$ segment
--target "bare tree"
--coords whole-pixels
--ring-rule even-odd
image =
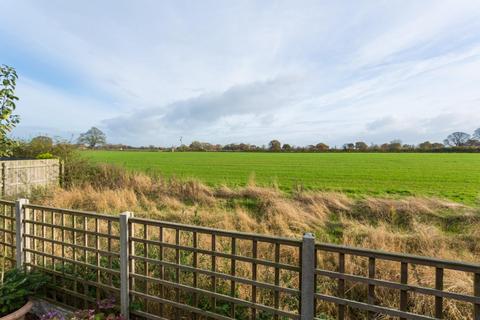
[[[473,139],[478,140],[480,140],[480,128],[479,128],[475,130],[473,135]]]
[[[86,145],[91,148],[94,148],[99,145],[102,145],[106,143],[106,135],[99,129],[95,127],[93,127],[84,133],[82,133],[78,139],[78,143]]]
[[[464,146],[470,138],[470,135],[466,133],[462,132],[455,132],[451,134],[444,140],[444,144],[448,146]]]

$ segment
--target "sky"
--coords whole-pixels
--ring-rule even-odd
[[[406,143],[418,143],[426,140],[441,141],[452,131],[473,132],[480,124],[480,0],[453,0],[299,1],[242,0],[232,1],[192,1],[118,0],[87,1],[73,0],[0,0],[2,15],[0,26],[0,63],[15,67],[19,73],[17,113],[21,116],[21,122],[12,134],[16,137],[27,139],[41,134],[73,140],[94,125],[107,133],[108,142],[135,145],[170,146],[197,140],[223,144],[243,142],[263,145],[274,138],[297,146],[324,142],[332,146],[355,141],[378,143],[399,139]]]

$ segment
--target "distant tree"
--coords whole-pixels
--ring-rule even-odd
[[[480,147],[480,140],[474,139],[469,139],[465,144],[465,146],[474,147]]]
[[[432,148],[432,143],[428,141],[426,141],[424,142],[419,144],[418,147],[419,149],[424,150],[431,150]]]
[[[384,143],[378,147],[381,149],[379,150],[384,151],[388,151],[390,147],[390,144],[388,143]]]
[[[444,144],[448,146],[461,146],[465,145],[468,140],[470,139],[470,135],[466,133],[462,132],[455,132],[451,134],[444,140]]]
[[[93,127],[84,133],[82,133],[78,139],[78,143],[81,144],[86,145],[90,148],[95,148],[96,146],[103,145],[106,143],[106,135],[99,129],[95,127]]]
[[[284,151],[291,151],[292,149],[291,145],[289,144],[283,144],[282,149]]]
[[[38,136],[33,138],[32,138],[30,142],[31,145],[41,145],[46,147],[47,148],[51,148],[53,145],[53,139],[47,136]]]
[[[479,128],[475,130],[473,134],[473,139],[478,140],[480,140],[480,128]]]
[[[440,143],[433,143],[432,145],[432,149],[435,150],[441,149],[445,147],[444,144]]]
[[[280,141],[276,140],[273,140],[269,142],[269,150],[272,151],[277,152],[281,150],[281,145]]]
[[[355,149],[355,145],[352,143],[346,143],[343,145],[343,149],[346,151],[354,150]]]
[[[397,139],[390,141],[388,148],[389,151],[393,151],[393,152],[402,150],[402,141]]]
[[[15,144],[13,140],[9,139],[7,136],[19,122],[20,119],[18,115],[13,114],[16,108],[15,102],[19,98],[15,95],[16,81],[18,78],[17,74],[14,68],[4,65],[0,66],[0,157],[10,156],[13,148]]]
[[[366,151],[368,149],[368,145],[364,142],[360,141],[355,143],[355,149],[361,151]]]
[[[47,136],[39,136],[32,138],[32,139],[29,144],[29,148],[31,152],[31,156],[35,157],[43,153],[50,153],[53,147],[53,139]]]
[[[326,144],[321,142],[317,144],[316,143],[315,149],[318,151],[325,151],[329,149],[329,146]]]

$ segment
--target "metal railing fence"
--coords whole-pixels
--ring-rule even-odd
[[[25,198],[14,202],[0,200],[0,259],[8,269],[14,266],[40,270],[50,275],[52,279],[45,298],[57,303],[78,308],[92,307],[98,299],[114,296],[118,299],[123,314],[127,317],[157,320],[167,319],[330,319],[333,314],[339,319],[373,319],[383,317],[406,319],[443,319],[447,301],[462,304],[466,319],[480,320],[480,265],[319,243],[315,243],[313,234],[305,234],[301,240],[230,231],[138,218],[128,212],[115,216],[29,204]],[[472,292],[455,292],[443,286],[446,272],[455,272],[471,279]],[[414,307],[418,294],[432,298],[432,310],[419,310]],[[433,269],[434,280],[422,278],[421,268]],[[379,297],[383,295],[391,297],[387,303]]]

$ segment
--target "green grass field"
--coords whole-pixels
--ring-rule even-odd
[[[230,186],[244,186],[253,175],[257,185],[268,186],[276,183],[282,190],[289,191],[293,186],[301,184],[305,189],[336,191],[340,191],[356,195],[418,195],[442,197],[469,204],[477,204],[480,196],[480,154],[465,154],[365,153],[209,153],[196,152],[174,153],[167,152],[85,151],[84,155],[96,162],[117,164],[133,170],[157,173],[167,177],[188,178],[196,178],[211,186],[223,184]]]

